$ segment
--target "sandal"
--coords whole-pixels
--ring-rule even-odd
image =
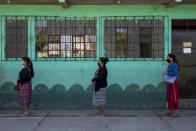
[[[30,113],[28,112],[25,112],[19,116],[23,117],[28,117]]]
[[[169,116],[173,117],[177,117],[177,115],[176,114],[172,114]]]
[[[101,114],[99,111],[99,114],[98,112],[96,116],[99,116],[102,117],[100,116],[104,117],[104,114]]]
[[[172,114],[169,112],[164,115],[166,115],[170,116]]]

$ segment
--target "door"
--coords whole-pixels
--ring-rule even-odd
[[[182,99],[195,99],[196,97],[196,19],[183,19],[181,20],[173,20],[172,23],[172,54],[173,52],[176,56],[178,60],[179,66],[179,97]]]

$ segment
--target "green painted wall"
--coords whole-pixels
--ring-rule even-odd
[[[33,106],[38,107],[47,107],[57,105],[62,108],[71,107],[75,108],[78,107],[91,107],[91,79],[94,75],[94,73],[97,68],[97,61],[33,61],[35,70],[35,77],[33,80]],[[162,82],[162,74],[167,67],[167,63],[165,61],[155,60],[145,60],[140,59],[137,61],[110,61],[107,65],[109,74],[108,81],[109,84],[107,94],[107,103],[108,108],[117,108],[121,107],[128,108],[150,107],[155,108],[165,107],[165,86]],[[32,16],[29,18],[33,20],[33,16],[147,16],[160,15],[165,16],[165,51],[165,57],[171,50],[171,19],[177,19],[196,18],[196,5],[179,5],[169,9],[162,6],[136,6],[138,5],[130,6],[70,6],[70,8],[66,9],[61,8],[61,6],[35,6],[13,5],[0,5],[0,16],[6,15],[6,16],[13,15],[19,15]],[[6,61],[1,59],[0,66],[0,105],[7,107],[16,106],[17,94],[13,89],[19,70],[22,68],[21,61]],[[0,42],[1,54],[2,56],[5,42],[2,18],[0,17],[0,31],[1,29]],[[35,39],[33,36],[29,41],[29,45],[31,53],[28,55],[33,58],[34,51]],[[103,45],[103,41],[98,41],[98,49]],[[29,35],[33,34],[33,30],[31,30]],[[30,28],[34,28],[30,23]],[[101,57],[102,53],[97,55]]]

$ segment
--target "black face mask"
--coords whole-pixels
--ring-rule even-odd
[[[172,61],[169,59],[167,59],[167,62],[170,63]]]
[[[97,63],[99,67],[101,66],[100,63]]]

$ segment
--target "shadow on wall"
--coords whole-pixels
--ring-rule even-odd
[[[187,83],[183,84],[179,84],[179,95],[181,99],[196,99],[196,88],[195,87],[196,83],[196,79],[192,78],[189,80],[185,82]]]
[[[132,84],[126,87],[125,90],[118,84],[112,84],[108,86],[107,91],[107,101],[106,108],[120,109],[137,108],[165,108],[165,100],[166,86],[164,82],[160,82],[157,86],[150,84],[145,85],[142,90],[137,84]],[[82,86],[80,84],[76,84],[71,87],[67,90],[67,89],[64,85],[58,84],[54,85],[50,90],[45,84],[38,84],[33,88],[32,105],[33,108],[69,108],[93,108],[92,103],[92,94],[93,86],[89,85],[86,89]],[[6,82],[1,85],[0,90],[0,107],[8,107],[12,108],[18,106],[18,92],[13,89],[15,85],[11,82]]]

